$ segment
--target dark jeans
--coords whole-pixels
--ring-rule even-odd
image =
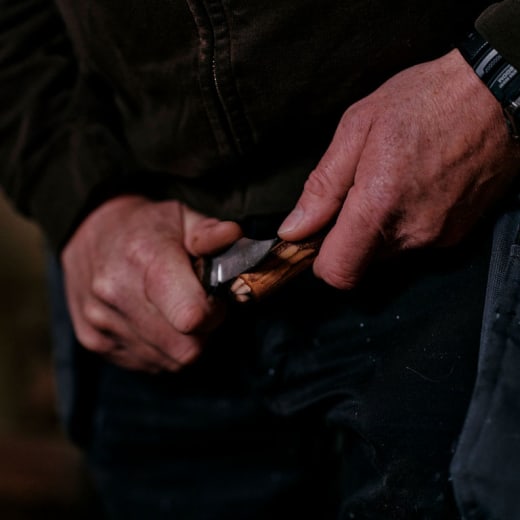
[[[307,273],[261,305],[232,309],[228,320],[196,363],[179,373],[153,376],[125,371],[104,363],[71,344],[64,315],[57,316],[57,358],[64,419],[73,438],[84,447],[109,519],[275,519],[279,518],[449,520],[459,518],[451,493],[449,466],[467,409],[475,379],[491,237],[480,234],[479,239],[455,249],[416,253],[371,268],[359,289],[346,293],[329,288]],[[60,279],[54,272],[54,294],[58,296]]]
[[[495,229],[481,342],[478,376],[464,426],[451,467],[452,479],[458,503],[464,512],[464,520],[520,520],[520,437],[519,433],[520,417],[520,311],[520,200],[516,197],[498,220]]]

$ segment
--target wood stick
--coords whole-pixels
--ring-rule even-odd
[[[237,302],[244,303],[254,300],[262,299],[310,266],[317,255],[320,246],[323,240],[323,235],[298,242],[291,242],[281,241],[274,246],[260,263],[251,270],[239,275],[231,285],[230,289],[232,296]]]

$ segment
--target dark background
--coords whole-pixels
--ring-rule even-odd
[[[8,520],[37,519],[76,519],[84,517],[91,501],[81,454],[64,437],[56,412],[54,378],[48,319],[49,312],[46,285],[44,240],[36,226],[15,213],[0,190],[0,321],[0,518]]]

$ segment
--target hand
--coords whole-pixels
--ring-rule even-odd
[[[153,202],[140,196],[119,196],[105,203],[87,217],[64,248],[61,258],[65,276],[66,294],[73,323],[78,340],[86,348],[101,354],[122,367],[153,372],[163,370],[176,371],[197,357],[209,333],[221,323],[224,313],[223,304],[207,296],[194,273],[190,256],[209,254],[232,243],[242,235],[238,224],[208,218],[191,210],[179,202]]]
[[[509,136],[499,104],[455,49],[442,58],[407,69],[393,77],[373,93],[352,106],[344,114],[328,149],[306,183],[300,199],[278,232],[285,240],[299,240],[319,230],[336,219],[322,246],[314,265],[314,273],[334,287],[347,290],[355,285],[374,256],[391,254],[411,248],[452,245],[459,241],[485,212],[503,196],[519,169],[520,148]]]

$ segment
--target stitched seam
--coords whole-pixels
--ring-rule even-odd
[[[187,4],[196,25],[199,36],[199,84],[207,114],[221,155],[236,154],[242,155],[252,147],[253,135],[242,104],[234,79],[231,60],[231,38],[227,14],[220,0],[199,1],[193,0],[187,0]]]

